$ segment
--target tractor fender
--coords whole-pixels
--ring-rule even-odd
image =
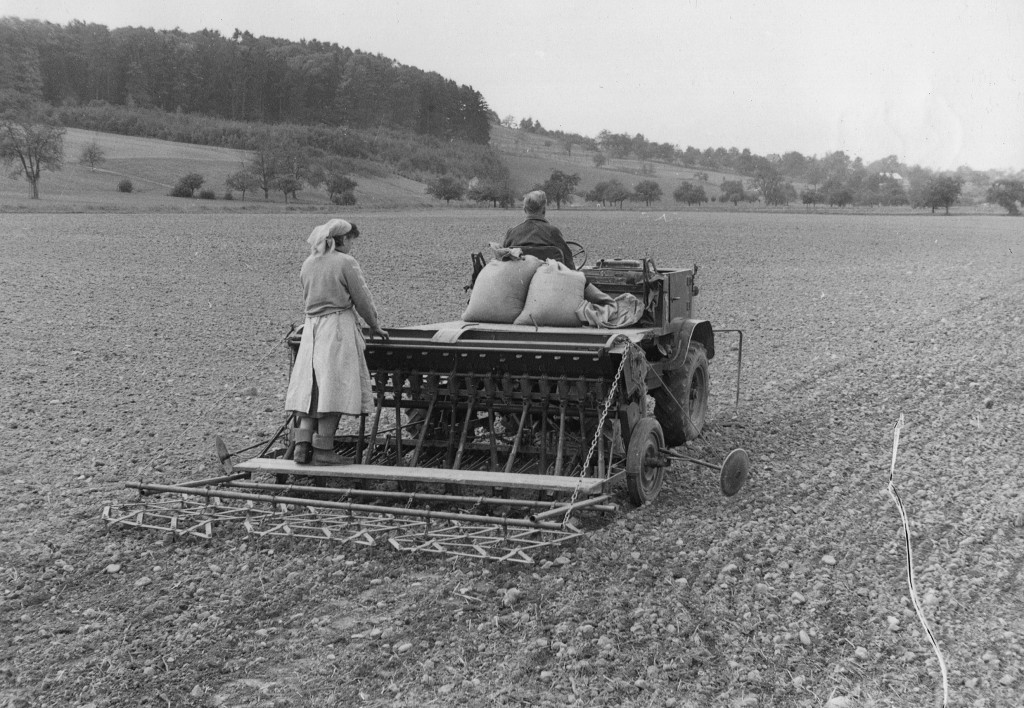
[[[714,340],[714,332],[711,324],[708,320],[688,319],[677,318],[671,321],[658,338],[659,348],[667,355],[663,366],[663,370],[670,371],[680,368],[685,360],[690,343],[695,340],[704,346],[709,362],[715,355]]]

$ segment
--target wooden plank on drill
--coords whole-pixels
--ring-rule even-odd
[[[366,464],[333,465],[297,464],[293,461],[274,458],[254,458],[234,465],[235,472],[256,472],[339,478],[406,482],[458,484],[523,489],[535,489],[571,493],[579,486],[580,494],[587,494],[597,491],[606,480],[601,479],[497,472],[481,470],[458,470]]]

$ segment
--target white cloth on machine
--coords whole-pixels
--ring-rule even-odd
[[[588,302],[583,303],[576,309],[576,315],[579,320],[590,326],[602,328],[624,328],[637,323],[643,315],[645,309],[642,301],[631,293],[622,293],[610,304],[604,305]]]
[[[349,309],[320,316],[306,317],[299,348],[291,375],[285,404],[286,410],[309,413],[314,377],[318,388],[317,410],[312,413],[337,413],[352,415],[371,412],[373,399],[370,376],[364,354],[365,342],[354,311]]]

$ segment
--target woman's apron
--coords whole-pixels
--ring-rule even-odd
[[[371,412],[373,402],[370,376],[364,355],[365,343],[354,310],[350,309],[321,316],[306,317],[299,348],[292,371],[286,399],[286,410],[315,415],[329,413],[353,415]],[[317,409],[310,412],[314,375],[318,390]]]

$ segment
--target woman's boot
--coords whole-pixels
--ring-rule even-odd
[[[313,454],[312,446],[313,434],[312,429],[294,428],[293,433],[295,445],[293,453],[293,459],[296,464],[310,464]]]
[[[334,451],[334,436],[325,436],[314,434],[312,440],[312,445],[313,449],[312,460],[313,464],[332,465],[351,464],[354,459],[337,455]]]

